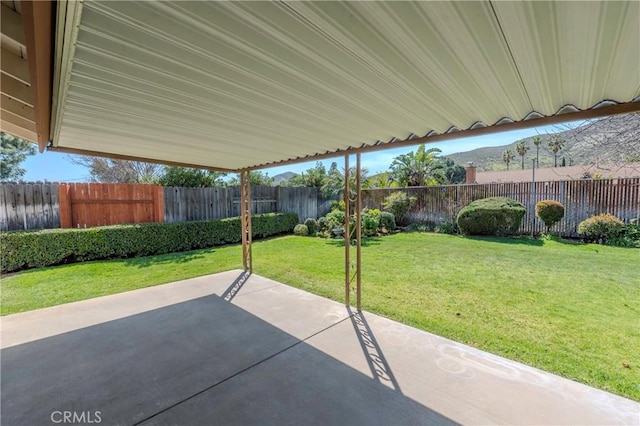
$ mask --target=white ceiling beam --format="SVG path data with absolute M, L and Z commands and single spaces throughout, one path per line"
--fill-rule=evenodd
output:
M 25 84 L 30 84 L 28 61 L 25 59 L 2 47 L 0 54 L 1 72 L 10 76 L 20 81 Z

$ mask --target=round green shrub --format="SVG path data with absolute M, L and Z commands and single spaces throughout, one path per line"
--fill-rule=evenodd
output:
M 563 205 L 559 202 L 554 200 L 543 200 L 535 204 L 536 216 L 542 220 L 546 227 L 548 233 L 552 226 L 556 224 L 563 218 L 565 213 L 565 209 Z
M 320 217 L 317 221 L 317 232 L 321 233 L 328 230 L 327 218 L 325 217 Z
M 413 196 L 409 197 L 407 193 L 403 192 L 394 192 L 384 199 L 383 205 L 384 209 L 394 214 L 394 218 L 399 222 L 397 223 L 402 223 L 406 215 L 409 210 L 416 202 L 417 198 Z
M 614 239 L 620 236 L 625 228 L 624 223 L 618 218 L 608 213 L 606 213 L 591 217 L 579 223 L 578 228 L 578 233 L 583 236 L 583 239 L 588 242 L 597 242 L 606 244 L 607 240 Z
M 307 226 L 303 224 L 297 224 L 294 228 L 294 234 L 298 236 L 308 236 L 309 234 L 309 232 Z
M 396 226 L 395 217 L 393 213 L 389 212 L 381 211 L 379 215 L 380 228 L 389 232 L 394 230 Z
M 329 230 L 333 230 L 334 229 L 343 227 L 345 222 L 345 212 L 340 210 L 336 209 L 327 214 L 326 219 Z
M 362 231 L 365 236 L 373 236 L 377 233 L 379 226 L 379 211 L 371 213 L 372 212 L 365 209 L 362 213 L 361 217 L 362 221 Z
M 508 197 L 492 197 L 474 201 L 459 211 L 457 218 L 457 223 L 461 233 L 467 235 L 484 235 L 505 236 L 515 234 L 518 230 L 525 213 L 525 207 L 520 203 Z
M 305 223 L 303 224 L 307 226 L 309 235 L 315 235 L 318 229 L 317 223 L 315 219 L 311 218 L 307 218 L 304 222 Z

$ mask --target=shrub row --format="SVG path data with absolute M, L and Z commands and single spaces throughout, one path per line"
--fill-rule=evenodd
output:
M 83 229 L 61 229 L 37 231 L 16 231 L 0 233 L 0 250 L 2 254 L 0 269 L 3 273 L 30 268 L 101 259 L 134 257 L 192 250 L 232 243 L 241 242 L 241 219 L 237 217 L 217 220 L 171 223 L 151 223 L 131 225 L 121 225 Z M 298 220 L 297 213 L 270 213 L 252 217 L 252 237 L 260 238 L 292 231 Z
M 474 201 L 459 211 L 457 218 L 457 223 L 461 232 L 466 235 L 486 235 L 505 236 L 515 234 L 519 228 L 525 213 L 525 207 L 517 201 L 507 197 L 492 197 Z

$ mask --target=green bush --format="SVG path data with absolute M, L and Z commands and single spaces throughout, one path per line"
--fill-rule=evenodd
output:
M 318 229 L 317 222 L 314 218 L 308 218 L 304 221 L 304 225 L 306 225 L 308 230 L 308 234 L 311 235 L 315 235 Z
M 0 269 L 3 273 L 30 268 L 101 259 L 135 257 L 191 250 L 231 243 L 241 242 L 241 220 L 237 217 L 218 220 L 172 223 L 151 223 L 131 225 L 121 225 L 83 229 L 60 229 L 37 231 L 13 231 L 0 233 L 0 250 L 1 254 Z M 291 232 L 298 221 L 296 213 L 270 213 L 252 216 L 252 236 L 258 238 L 282 233 Z
M 327 219 L 326 217 L 320 217 L 317 221 L 317 232 L 319 233 L 323 233 L 328 230 L 328 226 Z
M 431 227 L 426 223 L 410 223 L 406 228 L 406 232 L 429 232 L 431 231 Z
M 543 200 L 535 204 L 535 211 L 537 216 L 542 220 L 545 225 L 547 229 L 547 233 L 549 233 L 551 227 L 559 222 L 563 218 L 565 213 L 565 209 L 563 205 L 559 202 L 554 200 Z
M 634 223 L 632 223 L 624 226 L 619 236 L 608 239 L 606 242 L 609 245 L 617 246 L 621 247 L 640 248 L 640 226 Z
M 442 223 L 436 226 L 435 225 L 434 232 L 436 233 L 445 234 L 449 234 L 451 235 L 456 233 L 456 230 L 454 225 L 450 223 Z
M 379 216 L 380 226 L 381 230 L 388 232 L 393 231 L 396 227 L 395 217 L 393 213 L 389 212 L 382 211 Z
M 578 228 L 578 232 L 586 242 L 596 242 L 606 244 L 608 240 L 614 240 L 622 235 L 625 225 L 620 219 L 610 214 L 606 213 L 591 217 L 579 223 Z
M 461 209 L 457 217 L 457 224 L 462 234 L 469 235 L 488 235 L 503 236 L 515 234 L 519 228 L 523 217 L 526 211 L 524 206 L 518 202 L 508 197 L 492 197 L 474 201 L 467 206 Z
M 373 236 L 377 234 L 380 224 L 379 218 L 380 214 L 380 211 L 376 209 L 371 210 L 367 209 L 364 209 L 361 214 L 362 226 L 362 231 L 363 235 L 368 236 Z
M 294 228 L 294 234 L 298 236 L 307 236 L 309 235 L 309 231 L 307 226 L 303 224 L 296 224 Z
M 399 224 L 403 223 L 404 218 L 409 209 L 414 205 L 418 198 L 415 197 L 410 197 L 404 192 L 395 192 L 384 199 L 383 205 L 384 209 L 394 214 L 395 219 Z
M 334 229 L 344 227 L 345 217 L 345 212 L 336 208 L 326 215 L 326 219 L 328 230 L 331 231 Z

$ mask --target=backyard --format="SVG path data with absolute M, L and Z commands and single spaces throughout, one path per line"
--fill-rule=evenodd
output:
M 363 240 L 363 309 L 466 344 L 605 390 L 640 401 L 640 329 L 637 322 L 640 317 L 640 250 L 528 239 L 470 238 L 438 234 L 402 233 L 382 238 L 371 238 Z M 2 278 L 2 315 L 10 314 L 159 284 L 241 267 L 241 246 L 236 245 L 189 252 L 132 259 L 89 262 L 26 271 Z M 344 299 L 343 246 L 342 241 L 303 237 L 286 236 L 257 242 L 253 245 L 254 273 L 339 301 Z

